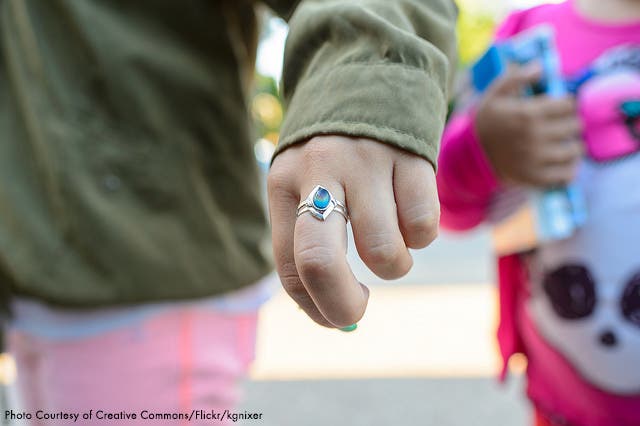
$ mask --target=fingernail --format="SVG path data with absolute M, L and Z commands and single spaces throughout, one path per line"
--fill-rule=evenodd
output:
M 341 328 L 338 330 L 345 332 L 351 332 L 357 329 L 357 323 L 346 327 Z

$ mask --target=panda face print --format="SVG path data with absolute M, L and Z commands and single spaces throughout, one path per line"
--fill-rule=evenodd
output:
M 544 290 L 551 303 L 556 315 L 567 320 L 585 318 L 592 314 L 594 309 L 596 300 L 595 289 L 595 283 L 588 269 L 582 265 L 565 265 L 547 274 L 544 279 L 543 284 Z
M 640 269 L 630 279 L 614 282 L 591 272 L 587 259 L 582 259 L 582 264 L 572 262 L 548 271 L 540 281 L 529 302 L 528 309 L 541 335 L 576 368 L 581 375 L 597 387 L 613 393 L 624 394 L 640 394 L 640 374 L 635 366 L 640 358 Z
M 571 264 L 563 266 L 545 275 L 543 282 L 544 292 L 549 301 L 554 312 L 558 317 L 568 320 L 588 319 L 593 314 L 596 304 L 596 284 L 587 266 Z M 625 320 L 640 328 L 640 271 L 629 280 L 621 297 L 620 308 Z M 603 347 L 613 349 L 619 342 L 616 331 L 612 329 L 605 329 L 596 338 Z
M 626 286 L 621 302 L 621 310 L 626 320 L 638 327 L 640 327 L 640 272 L 634 275 Z
M 526 311 L 544 341 L 564 357 L 584 379 L 599 389 L 621 395 L 640 395 L 640 370 L 636 367 L 640 359 L 640 251 L 636 250 L 640 237 L 640 156 L 635 155 L 612 163 L 582 162 L 576 184 L 585 192 L 589 216 L 587 223 L 571 238 L 542 245 L 530 259 L 531 295 L 526 305 Z

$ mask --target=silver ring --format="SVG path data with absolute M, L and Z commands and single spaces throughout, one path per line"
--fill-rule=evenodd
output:
M 300 203 L 297 208 L 297 217 L 307 212 L 317 219 L 323 221 L 334 211 L 338 212 L 340 214 L 348 221 L 349 221 L 348 211 L 343 203 L 335 199 L 331 193 L 325 188 L 319 185 L 317 185 L 310 193 L 307 198 Z

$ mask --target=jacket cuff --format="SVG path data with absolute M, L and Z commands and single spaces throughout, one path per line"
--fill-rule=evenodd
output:
M 291 145 L 319 135 L 341 135 L 370 138 L 395 146 L 423 157 L 435 167 L 447 107 L 446 96 L 437 77 L 431 75 L 423 69 L 395 63 L 352 63 L 338 66 L 323 73 L 317 73 L 301 82 L 290 102 L 288 114 L 281 130 L 281 136 L 276 155 Z

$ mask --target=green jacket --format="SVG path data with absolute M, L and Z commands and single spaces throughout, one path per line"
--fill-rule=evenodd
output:
M 271 269 L 270 244 L 254 155 L 247 102 L 253 69 L 257 35 L 256 3 L 249 0 L 0 0 L 0 278 L 5 293 L 34 297 L 52 304 L 79 308 L 209 296 L 236 289 L 256 281 Z M 279 149 L 317 134 L 336 133 L 371 137 L 405 148 L 434 162 L 446 108 L 447 67 L 454 51 L 455 8 L 449 0 L 403 1 L 301 1 L 272 0 L 265 2 L 286 19 L 290 18 L 291 29 L 286 51 L 283 91 L 289 106 Z

